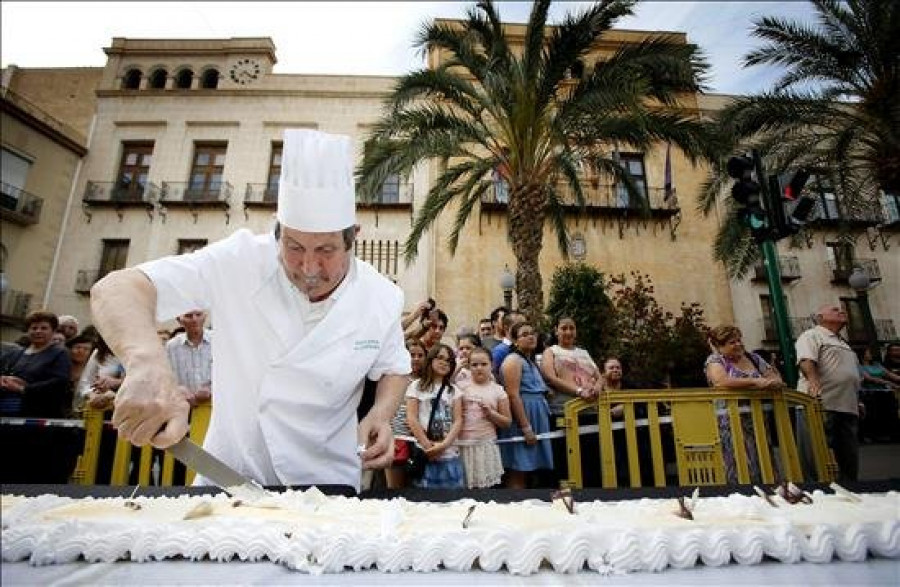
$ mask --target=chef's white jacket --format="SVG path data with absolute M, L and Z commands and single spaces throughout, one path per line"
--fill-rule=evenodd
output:
M 238 471 L 266 485 L 342 484 L 360 488 L 360 459 L 357 453 L 357 410 L 365 377 L 375 380 L 386 374 L 409 374 L 411 360 L 405 348 L 400 320 L 403 303 L 403 291 L 365 262 L 354 258 L 346 279 L 329 298 L 330 309 L 306 332 L 298 291 L 290 284 L 278 259 L 278 246 L 273 234 L 255 235 L 243 228 L 227 238 L 189 254 L 162 258 L 137 266 L 151 279 L 157 290 L 156 320 L 165 321 L 197 308 L 210 311 L 214 326 L 212 390 L 213 411 L 204 447 Z

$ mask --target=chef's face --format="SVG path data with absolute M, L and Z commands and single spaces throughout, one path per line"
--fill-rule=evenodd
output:
M 288 278 L 297 288 L 308 296 L 311 301 L 320 301 L 329 295 L 341 282 L 347 274 L 352 253 L 346 246 L 341 231 L 322 233 L 301 232 L 282 225 L 280 240 L 280 258 Z

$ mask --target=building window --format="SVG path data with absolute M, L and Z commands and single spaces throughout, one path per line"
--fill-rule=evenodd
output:
M 123 89 L 135 90 L 139 89 L 142 76 L 142 72 L 138 69 L 131 69 L 124 75 L 122 85 Z
M 392 174 L 387 177 L 382 185 L 379 199 L 380 203 L 398 203 L 400 194 L 400 176 L 397 174 Z
M 31 165 L 31 161 L 3 148 L 0 152 L 0 182 L 2 182 L 2 190 L 0 190 L 0 200 L 4 209 L 16 210 L 21 193 L 24 188 Z
M 646 202 L 647 199 L 647 191 L 644 160 L 643 155 L 638 153 L 621 153 L 619 156 L 619 163 L 635 184 L 639 193 Z M 616 189 L 616 207 L 621 208 L 633 208 L 638 206 L 638 202 L 632 201 L 632 197 L 623 183 L 618 182 Z
M 201 87 L 204 89 L 216 89 L 218 85 L 219 79 L 219 72 L 215 69 L 209 69 L 202 73 L 201 82 Z
M 844 272 L 848 274 L 852 271 L 853 266 L 854 254 L 853 246 L 844 242 L 827 242 L 826 249 L 829 265 L 836 271 Z
M 152 89 L 165 89 L 167 79 L 168 75 L 166 69 L 157 69 L 150 74 L 148 86 Z
M 104 239 L 102 242 L 102 249 L 98 280 L 109 273 L 126 267 L 127 258 L 130 240 L 126 239 Z
M 193 78 L 193 74 L 192 70 L 186 68 L 179 71 L 176 77 L 176 82 L 175 84 L 178 89 L 190 89 L 192 84 Z
M 217 198 L 223 184 L 223 173 L 227 147 L 227 143 L 197 143 L 195 147 L 195 151 L 188 189 L 184 199 L 200 199 L 205 200 Z
M 112 195 L 114 200 L 120 200 L 139 201 L 143 199 L 152 158 L 154 144 L 150 142 L 124 142 L 121 161 L 115 188 Z
M 208 244 L 208 239 L 178 239 L 178 248 L 177 255 L 186 254 L 194 252 L 202 248 Z
M 272 142 L 271 152 L 267 183 L 263 199 L 266 202 L 272 202 L 277 201 L 277 197 L 281 173 L 283 144 L 280 142 Z
M 760 294 L 760 302 L 763 320 L 763 325 L 764 335 L 763 340 L 768 341 L 777 341 L 778 337 L 776 325 L 775 314 L 771 296 L 767 294 Z M 790 315 L 787 310 L 788 306 L 786 297 L 783 297 L 783 303 L 787 314 Z M 791 336 L 790 332 L 787 336 Z
M 840 215 L 836 194 L 830 179 L 825 175 L 821 173 L 811 174 L 808 184 L 810 190 L 817 202 L 818 216 L 820 219 L 833 220 L 839 219 Z
M 900 195 L 894 193 L 884 192 L 881 197 L 885 224 L 892 224 L 900 222 Z

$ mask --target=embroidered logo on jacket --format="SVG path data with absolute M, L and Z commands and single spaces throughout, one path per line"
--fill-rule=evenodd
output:
M 371 350 L 376 350 L 380 349 L 380 341 L 375 339 L 364 339 L 355 341 L 353 349 L 354 351 Z

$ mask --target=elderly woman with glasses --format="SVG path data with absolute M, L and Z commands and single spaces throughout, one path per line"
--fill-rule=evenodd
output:
M 504 467 L 507 472 L 506 486 L 510 488 L 525 488 L 527 474 L 542 469 L 552 470 L 554 465 L 550 439 L 538 440 L 537 435 L 550 431 L 549 408 L 546 398 L 547 388 L 539 368 L 535 362 L 535 351 L 537 344 L 537 334 L 535 329 L 528 321 L 515 323 L 510 330 L 511 350 L 500 367 L 505 389 L 509 397 L 512 420 L 510 427 L 501 431 L 501 437 L 524 437 L 524 442 L 501 443 L 501 454 Z

